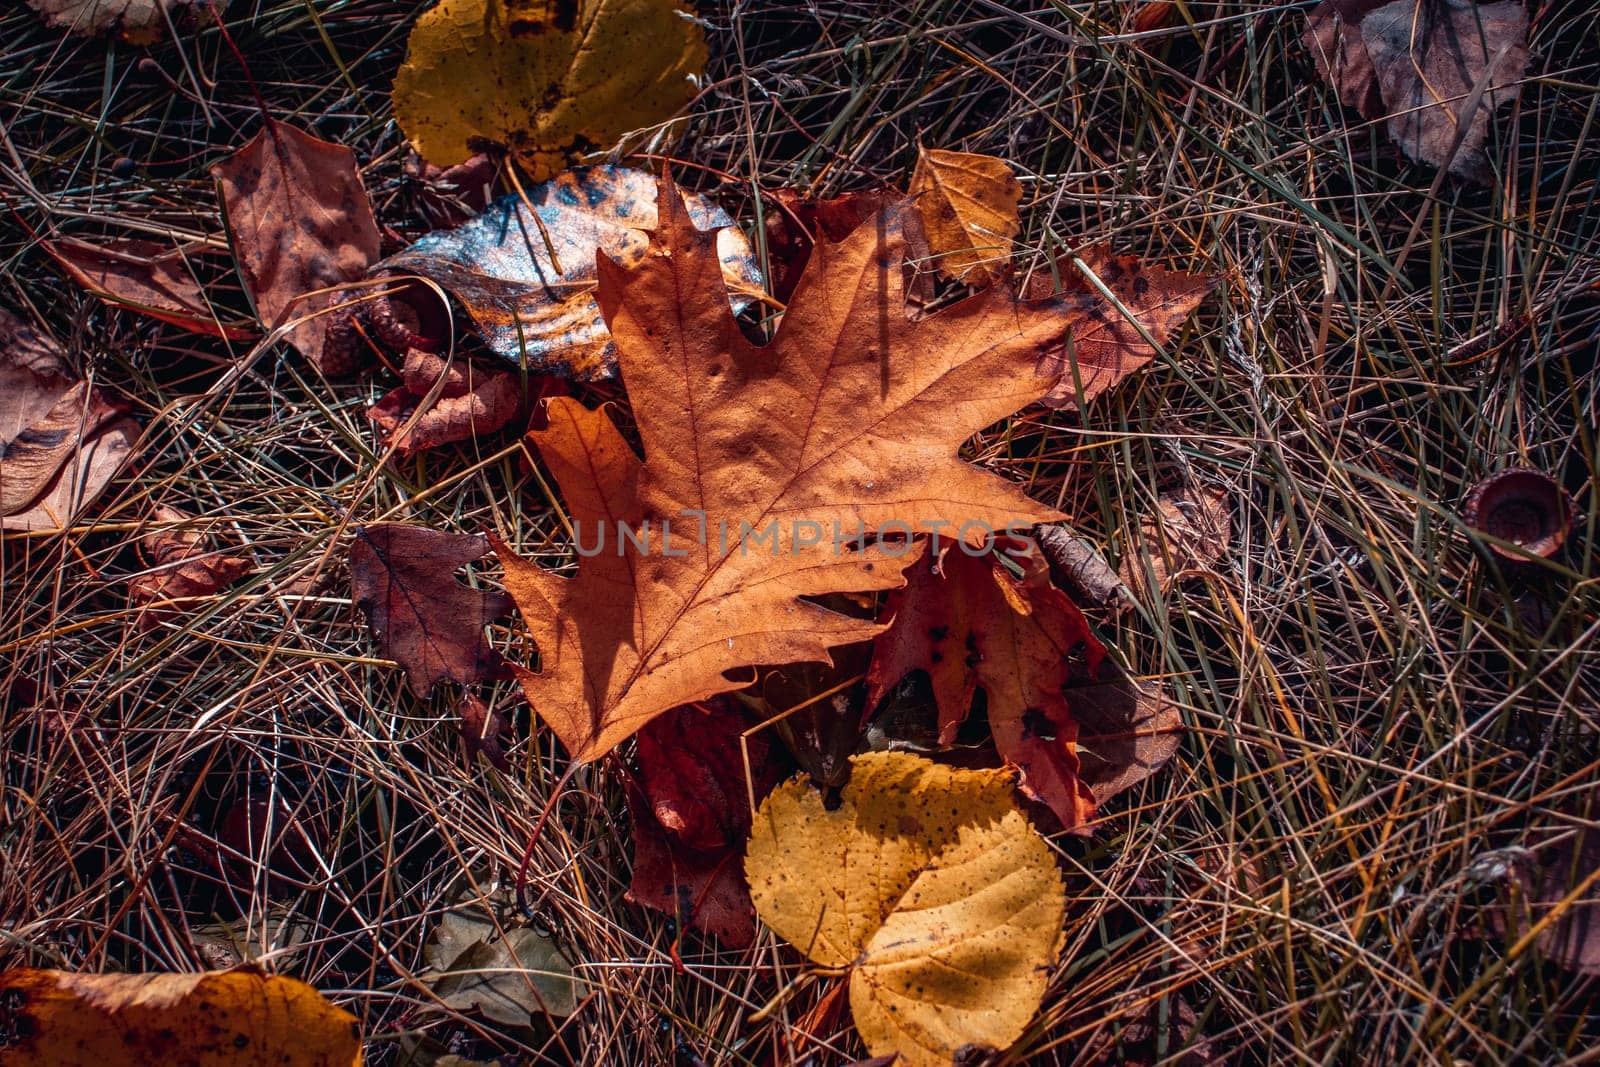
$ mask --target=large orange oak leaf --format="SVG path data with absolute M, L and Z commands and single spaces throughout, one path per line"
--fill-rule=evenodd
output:
M 1014 557 L 1024 563 L 1024 577 L 1015 579 L 991 552 L 973 556 L 961 545 L 944 551 L 936 572 L 930 560 L 908 569 L 909 583 L 889 598 L 892 625 L 876 641 L 869 676 L 868 707 L 874 706 L 898 681 L 913 670 L 927 671 L 938 707 L 940 743 L 954 742 L 979 686 L 985 691 L 991 731 L 1000 756 L 1020 768 L 1023 791 L 1048 805 L 1068 828 L 1080 826 L 1093 816 L 1096 799 L 1082 773 L 1077 745 L 1079 727 L 1062 689 L 1074 677 L 1095 678 L 1105 651 L 1076 605 L 1049 582 L 1047 564 L 1037 552 Z
M 818 243 L 773 341 L 760 347 L 745 339 L 731 314 L 713 234 L 696 230 L 669 181 L 656 201 L 665 207 L 648 256 L 629 269 L 601 257 L 597 296 L 613 339 L 646 458 L 635 456 L 608 415 L 562 397 L 548 401 L 549 428 L 531 436 L 565 498 L 583 557 L 576 578 L 561 577 L 503 550 L 507 584 L 540 651 L 540 670 L 517 670 L 529 702 L 580 762 L 597 758 L 665 710 L 745 686 L 757 665 L 830 661 L 829 648 L 874 637 L 882 625 L 826 610 L 808 597 L 896 588 L 919 549 L 890 539 L 852 543 L 858 530 L 903 534 L 941 523 L 1027 526 L 1057 516 L 1010 483 L 959 458 L 963 441 L 1046 394 L 1055 381 L 1035 368 L 1062 348 L 1072 305 L 1054 298 L 1030 304 L 997 286 L 920 320 L 906 316 L 904 293 L 905 204 L 891 205 L 838 243 Z M 650 538 L 645 549 L 618 545 L 617 523 Z

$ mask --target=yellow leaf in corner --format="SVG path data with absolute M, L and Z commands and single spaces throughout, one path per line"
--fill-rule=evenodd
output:
M 1020 232 L 1019 205 L 1021 187 L 1006 161 L 985 155 L 926 149 L 921 151 L 909 190 L 919 209 L 927 239 L 939 271 L 955 279 L 979 286 L 991 281 L 1011 253 L 1013 238 Z
M 563 170 L 571 156 L 612 146 L 622 134 L 669 119 L 694 97 L 693 77 L 701 72 L 709 54 L 702 29 L 671 0 L 443 0 L 421 17 L 408 39 L 408 58 L 397 74 L 393 96 L 395 119 L 426 161 L 443 168 L 467 161 L 482 140 L 506 145 L 537 182 Z
M 852 776 L 837 810 L 825 811 L 821 796 L 800 779 L 774 790 L 756 816 L 745 864 L 753 900 L 762 921 L 823 967 L 851 967 L 850 1002 L 857 1028 L 873 1055 L 899 1052 L 904 1067 L 947 1067 L 958 1048 L 970 1043 L 1004 1049 L 1018 1038 L 1039 1006 L 1049 971 L 1063 945 L 1064 886 L 1050 849 L 1015 804 L 1009 772 L 953 769 L 907 753 L 870 753 L 852 759 Z
M 357 1019 L 304 983 L 247 969 L 194 974 L 78 974 L 59 971 L 20 969 L 0 973 L 0 1033 L 9 1037 L 0 1047 L 0 1067 L 47 1064 L 57 1067 L 114 1067 L 125 1064 L 184 1064 L 193 1067 L 234 1067 L 257 1064 L 285 1067 L 359 1067 L 362 1057 Z

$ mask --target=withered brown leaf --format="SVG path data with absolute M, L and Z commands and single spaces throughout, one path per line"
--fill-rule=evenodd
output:
M 1123 581 L 1135 596 L 1150 600 L 1163 596 L 1176 582 L 1225 558 L 1230 549 L 1232 539 L 1230 499 L 1225 491 L 1201 488 L 1187 488 L 1162 494 L 1154 512 L 1141 518 L 1140 538 L 1144 551 L 1142 556 L 1131 554 L 1124 559 L 1120 572 Z
M 122 409 L 88 384 L 74 378 L 64 354 L 52 339 L 0 308 L 0 528 L 11 530 L 62 529 L 106 485 L 129 455 L 138 433 L 137 424 L 122 415 Z
M 135 602 L 146 605 L 159 601 L 183 601 L 212 595 L 252 570 L 252 562 L 239 556 L 214 553 L 206 550 L 204 530 L 196 527 L 196 519 L 179 509 L 163 505 L 156 509 L 153 520 L 165 527 L 151 532 L 141 539 L 141 549 L 153 570 L 131 582 L 131 593 Z M 160 607 L 146 606 L 139 613 L 137 624 L 140 630 L 149 630 L 177 611 L 177 605 Z
M 675 709 L 650 722 L 639 734 L 636 772 L 626 797 L 635 822 L 633 873 L 627 899 L 668 913 L 736 948 L 750 944 L 755 934 L 755 917 L 741 858 L 751 824 L 751 797 L 759 803 L 776 784 L 778 776 L 767 744 L 756 735 L 741 745 L 745 721 L 737 709 L 719 700 L 704 705 Z M 752 776 L 747 785 L 745 757 L 747 751 Z
M 353 599 L 367 616 L 383 650 L 405 669 L 411 692 L 424 698 L 437 682 L 450 678 L 466 686 L 497 675 L 502 659 L 484 637 L 484 626 L 512 611 L 511 599 L 503 592 L 470 588 L 453 577 L 459 568 L 484 556 L 491 545 L 483 535 L 464 535 L 404 524 L 382 524 L 357 528 L 350 552 Z
M 1104 295 L 1068 255 L 1059 258 L 1053 278 L 1050 270 L 1035 271 L 1024 290 L 1031 299 L 1058 291 L 1074 298 L 1079 313 L 1073 324 L 1069 346 L 1052 360 L 1046 370 L 1061 377 L 1043 401 L 1048 406 L 1073 411 L 1150 362 L 1157 353 L 1140 331 L 1141 327 L 1158 344 L 1166 344 L 1215 286 L 1215 278 L 1143 264 L 1136 256 L 1112 254 L 1109 245 L 1099 244 L 1082 249 L 1077 256 L 1126 310 L 1126 314 Z
M 1071 677 L 1094 677 L 1106 652 L 1075 605 L 1049 583 L 1046 564 L 1038 554 L 1021 555 L 1021 543 L 1001 542 L 1026 564 L 1026 578 L 1016 580 L 991 552 L 972 556 L 962 545 L 947 548 L 936 571 L 930 559 L 911 567 L 907 586 L 890 595 L 887 610 L 894 622 L 876 641 L 869 676 L 868 706 L 873 706 L 901 679 L 915 669 L 928 673 L 939 710 L 939 741 L 949 745 L 970 712 L 974 695 L 981 686 L 987 695 L 989 724 L 999 755 L 1022 770 L 1022 789 L 1050 806 L 1066 827 L 1076 827 L 1092 817 L 1096 798 L 1081 778 L 1077 745 L 1078 723 L 1062 692 Z
M 286 339 L 320 367 L 329 317 L 315 313 L 331 304 L 332 292 L 301 299 L 311 293 L 360 279 L 378 256 L 380 234 L 351 149 L 318 139 L 292 126 L 270 119 L 252 141 L 210 170 L 220 189 L 223 212 L 243 277 L 263 325 L 271 329 L 293 322 Z
M 1527 11 L 1517 0 L 1480 5 L 1467 0 L 1394 0 L 1381 6 L 1366 0 L 1325 0 L 1309 14 L 1305 40 L 1322 75 L 1336 90 L 1342 103 L 1370 119 L 1386 116 L 1389 134 L 1408 156 L 1478 181 L 1486 180 L 1490 167 L 1483 149 L 1495 111 L 1515 97 L 1529 59 Z
M 386 395 L 366 413 L 380 434 L 382 448 L 392 447 L 402 456 L 497 432 L 514 421 L 524 410 L 522 376 L 506 369 L 488 369 L 466 359 L 452 362 L 435 353 L 413 348 L 406 351 L 402 372 L 404 385 Z M 443 381 L 438 397 L 418 416 L 417 411 L 442 377 Z
M 245 325 L 225 320 L 210 304 L 187 259 L 191 251 L 150 240 L 126 239 L 97 244 L 75 238 L 65 238 L 40 244 L 77 283 L 112 306 L 121 306 L 196 333 L 232 339 L 252 338 L 257 332 Z

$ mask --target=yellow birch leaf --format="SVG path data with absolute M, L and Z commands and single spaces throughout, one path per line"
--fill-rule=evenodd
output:
M 407 59 L 398 72 L 393 93 L 394 112 L 401 128 L 423 159 L 443 168 L 464 162 L 488 142 L 505 145 L 537 182 L 563 170 L 570 157 L 612 146 L 625 133 L 669 119 L 694 97 L 694 82 L 709 56 L 703 32 L 672 0 L 443 0 L 420 17 L 409 38 Z
M 324 999 L 315 989 L 297 980 L 246 969 L 193 974 L 80 974 L 59 971 L 20 969 L 0 973 L 0 1055 L 0 1067 L 47 1063 L 58 1067 L 114 1067 L 125 1064 L 184 1064 L 193 1067 L 359 1067 L 362 1057 L 357 1018 Z
M 1064 886 L 1049 848 L 1014 803 L 1011 773 L 948 768 L 907 752 L 858 755 L 836 811 L 825 811 L 820 794 L 798 779 L 772 792 L 757 813 L 745 861 L 752 897 L 761 920 L 822 967 L 850 967 L 850 1003 L 858 1031 L 874 1056 L 898 1052 L 904 1067 L 947 1067 L 956 1051 L 968 1043 L 1004 1049 L 1017 1039 L 1038 1008 L 1052 965 L 1063 946 Z
M 999 267 L 1010 255 L 1013 238 L 1020 232 L 1019 204 L 1022 189 L 1007 162 L 992 156 L 930 149 L 921 150 L 908 192 L 917 203 L 930 250 L 941 273 L 973 285 L 984 285 L 995 277 Z

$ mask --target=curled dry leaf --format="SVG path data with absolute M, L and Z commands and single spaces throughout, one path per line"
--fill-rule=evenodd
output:
M 273 1064 L 277 1067 L 358 1067 L 362 1059 L 358 1020 L 300 981 L 244 969 L 196 974 L 89 974 L 23 969 L 0 973 L 0 1033 L 10 1038 L 0 1049 L 0 1066 L 49 1064 L 55 1067 L 109 1067 L 124 1064 L 182 1063 L 196 1067 L 232 1067 Z
M 1046 371 L 1060 375 L 1058 385 L 1041 401 L 1050 407 L 1075 410 L 1151 361 L 1157 352 L 1144 337 L 1146 333 L 1158 344 L 1166 344 L 1215 286 L 1215 279 L 1143 264 L 1136 256 L 1114 255 L 1107 245 L 1093 245 L 1077 253 L 1077 258 L 1117 300 L 1113 303 L 1066 254 L 1058 260 L 1055 271 L 1038 271 L 1029 279 L 1023 293 L 1032 300 L 1059 291 L 1074 301 L 1077 312 L 1068 346 Z
M 224 320 L 208 301 L 187 259 L 195 252 L 154 241 L 131 239 L 95 244 L 74 238 L 40 242 L 44 248 L 80 286 L 111 305 L 124 307 L 193 332 L 231 339 L 251 338 L 257 332 L 247 325 Z
M 332 304 L 332 291 L 302 300 L 307 294 L 337 287 L 362 277 L 379 254 L 379 232 L 351 150 L 320 139 L 270 118 L 249 144 L 210 169 L 219 187 L 223 213 L 242 276 L 263 325 L 271 330 L 292 323 L 285 338 L 317 366 L 324 366 L 324 341 L 329 316 L 316 313 Z
M 122 410 L 84 382 L 74 380 L 61 348 L 51 339 L 0 308 L 0 530 L 43 530 L 64 528 L 106 485 L 129 455 L 138 432 L 136 424 L 121 415 Z
M 1093 677 L 1105 653 L 1076 606 L 1049 583 L 1045 563 L 1036 555 L 1026 556 L 1026 577 L 1017 581 L 991 553 L 969 555 L 964 545 L 945 550 L 936 572 L 930 560 L 911 567 L 906 587 L 891 594 L 886 612 L 894 618 L 891 627 L 876 639 L 869 677 L 868 706 L 875 706 L 899 680 L 915 669 L 928 673 L 939 710 L 939 743 L 950 744 L 969 715 L 975 691 L 981 686 L 987 695 L 989 723 L 1000 756 L 1021 769 L 1023 790 L 1050 806 L 1066 827 L 1077 827 L 1092 817 L 1096 798 L 1079 776 L 1078 725 L 1062 691 L 1071 676 Z M 1021 544 L 1002 542 L 1016 552 Z
M 897 1051 L 906 1067 L 948 1067 L 957 1049 L 972 1043 L 1004 1049 L 1016 1040 L 1036 1011 L 1064 937 L 1065 889 L 1050 849 L 1013 802 L 1009 772 L 955 770 L 906 753 L 871 753 L 856 757 L 837 810 L 826 811 L 821 796 L 799 779 L 775 789 L 757 813 L 745 862 L 753 899 L 762 921 L 822 967 L 850 968 L 850 1002 L 857 1030 L 875 1056 Z
M 691 100 L 708 52 L 701 26 L 670 0 L 442 0 L 420 17 L 407 42 L 407 58 L 396 76 L 392 101 L 398 125 L 423 158 L 442 167 L 464 162 L 485 143 L 505 146 L 535 181 L 545 180 L 584 153 L 610 148 L 624 133 L 668 120 Z
M 1483 148 L 1494 113 L 1516 96 L 1529 59 L 1527 11 L 1515 0 L 1482 5 L 1465 0 L 1399 0 L 1379 6 L 1364 0 L 1325 0 L 1309 17 L 1305 40 L 1323 76 L 1336 90 L 1341 101 L 1370 119 L 1386 115 L 1389 134 L 1408 156 L 1481 182 L 1490 171 Z
M 1099 804 L 1149 778 L 1176 754 L 1184 729 L 1180 707 L 1170 699 L 1160 682 L 1135 679 L 1107 658 L 1093 680 L 1070 682 L 1064 694 L 1078 727 L 1077 745 L 1078 775 Z
M 485 536 L 453 534 L 424 527 L 396 524 L 383 524 L 357 528 L 350 552 L 353 599 L 367 617 L 384 651 L 405 669 L 411 692 L 424 698 L 438 681 L 452 679 L 466 686 L 498 675 L 502 660 L 484 637 L 484 626 L 510 612 L 512 605 L 505 593 L 469 588 L 453 577 L 459 568 L 482 557 L 491 547 Z
M 114 33 L 129 43 L 139 45 L 154 43 L 163 37 L 168 18 L 201 6 L 201 0 L 28 0 L 29 4 L 49 25 L 84 36 Z M 216 4 L 218 10 L 226 6 L 225 0 Z
M 1178 581 L 1225 558 L 1231 549 L 1231 510 L 1227 492 L 1220 490 L 1189 488 L 1160 496 L 1156 513 L 1142 517 L 1139 540 L 1145 550 L 1142 556 L 1129 555 L 1124 561 L 1120 572 L 1123 580 L 1134 595 L 1148 602 L 1164 596 Z
M 750 666 L 829 660 L 830 647 L 870 639 L 882 626 L 820 607 L 809 597 L 895 588 L 916 552 L 896 537 L 871 539 L 871 531 L 976 523 L 996 529 L 1060 518 L 1007 482 L 960 459 L 959 448 L 969 435 L 1013 413 L 1050 389 L 1033 369 L 1059 342 L 1069 319 L 1057 301 L 1026 305 L 998 286 L 917 321 L 904 316 L 902 212 L 898 204 L 836 244 L 818 244 L 774 341 L 760 348 L 745 339 L 730 312 L 714 237 L 695 228 L 670 182 L 663 185 L 664 218 L 647 257 L 631 270 L 602 258 L 598 294 L 613 336 L 646 458 L 635 456 L 608 416 L 561 397 L 548 402 L 549 428 L 532 437 L 562 492 L 584 550 L 576 578 L 561 577 L 503 550 L 507 581 L 540 652 L 540 671 L 515 669 L 531 704 L 580 762 L 595 759 L 665 710 L 745 686 Z M 619 528 L 640 539 L 624 547 Z
M 713 935 L 729 947 L 747 947 L 755 936 L 755 918 L 740 856 L 751 827 L 750 798 L 762 800 L 778 780 L 768 746 L 758 736 L 741 745 L 745 718 L 734 708 L 717 700 L 705 706 L 677 708 L 652 721 L 638 735 L 637 770 L 626 796 L 635 826 L 633 875 L 627 899 L 665 912 Z M 747 785 L 745 765 L 746 750 L 754 777 Z
M 649 232 L 657 226 L 657 181 L 645 172 L 609 165 L 572 170 L 528 190 L 528 195 L 502 197 L 483 214 L 452 232 L 431 234 L 377 266 L 376 272 L 417 275 L 439 284 L 466 307 L 490 348 L 506 359 L 533 370 L 583 380 L 606 378 L 616 373 L 616 349 L 595 298 L 597 253 L 634 268 L 642 261 L 650 245 Z M 697 228 L 717 231 L 717 250 L 736 310 L 742 310 L 761 286 L 761 275 L 747 242 L 727 214 L 702 195 L 682 195 Z M 430 299 L 423 287 L 414 285 L 399 297 L 410 300 Z
M 153 628 L 176 611 L 178 604 L 158 606 L 151 602 L 166 601 L 180 602 L 213 595 L 253 569 L 250 561 L 238 556 L 217 554 L 206 550 L 204 533 L 195 527 L 195 518 L 178 509 L 163 505 L 157 508 L 153 521 L 167 527 L 147 534 L 141 540 L 141 549 L 152 571 L 131 582 L 131 593 L 135 602 L 146 605 L 139 613 L 137 625 L 142 631 Z
M 915 200 L 936 269 L 951 278 L 976 285 L 985 285 L 1005 270 L 1020 223 L 1018 207 L 1022 189 L 1007 162 L 992 156 L 939 150 L 922 149 L 908 191 Z
M 497 432 L 516 420 L 524 412 L 522 377 L 510 370 L 486 369 L 465 359 L 453 363 L 438 354 L 414 348 L 407 350 L 402 372 L 405 385 L 389 393 L 366 413 L 380 433 L 380 445 L 386 449 L 392 447 L 402 456 Z M 441 378 L 444 382 L 437 397 L 420 415 L 415 415 Z
M 1035 529 L 1033 536 L 1050 567 L 1053 578 L 1081 602 L 1096 607 L 1109 607 L 1115 614 L 1129 607 L 1129 592 L 1117 573 L 1104 559 L 1096 548 L 1086 540 L 1075 536 L 1063 525 L 1044 525 Z

